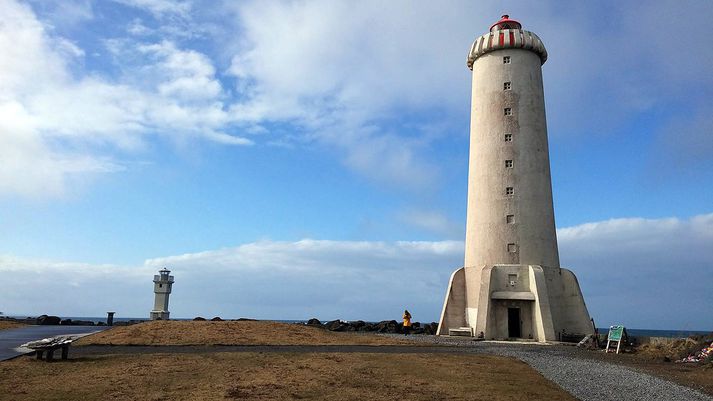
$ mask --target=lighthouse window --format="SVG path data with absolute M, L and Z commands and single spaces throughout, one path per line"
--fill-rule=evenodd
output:
M 508 168 L 512 168 L 513 166 L 513 160 L 505 160 L 505 167 Z
M 514 224 L 514 215 L 507 215 L 506 218 L 506 223 L 509 224 Z
M 504 134 L 504 141 L 507 142 L 512 142 L 512 134 Z
M 159 287 L 162 288 L 162 284 L 159 284 Z
M 512 187 L 507 187 L 506 190 L 506 195 L 514 195 L 514 188 Z
M 517 245 L 514 243 L 511 243 L 507 244 L 507 249 L 509 253 L 516 253 L 517 251 Z
M 504 111 L 504 115 L 507 116 L 511 116 L 512 114 L 512 109 L 510 108 L 505 108 Z
M 510 64 L 511 60 L 510 56 L 504 56 L 503 59 L 503 63 L 506 64 Z
M 504 85 L 504 90 L 511 90 L 511 82 L 505 82 Z

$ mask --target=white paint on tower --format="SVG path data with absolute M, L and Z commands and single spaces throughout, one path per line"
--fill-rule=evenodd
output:
M 169 275 L 170 271 L 164 267 L 163 269 L 159 271 L 159 275 L 155 275 L 153 280 L 154 284 L 155 301 L 153 310 L 150 313 L 151 320 L 168 320 L 170 313 L 168 309 L 169 301 L 169 296 L 171 292 L 174 281 L 174 277 Z
M 454 272 L 450 281 L 439 326 L 439 334 L 448 334 L 452 331 L 491 338 L 530 338 L 542 341 L 559 340 L 563 333 L 589 334 L 594 331 L 578 284 L 572 272 L 560 268 L 555 227 L 543 85 L 541 66 L 547 61 L 547 53 L 541 40 L 534 33 L 520 29 L 522 24 L 506 16 L 491 26 L 490 32 L 475 39 L 467 58 L 467 65 L 472 71 L 472 93 L 467 218 L 464 267 Z

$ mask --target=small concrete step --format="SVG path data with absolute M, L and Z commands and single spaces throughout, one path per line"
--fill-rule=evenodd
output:
M 460 327 L 458 328 L 449 328 L 449 332 L 448 330 L 450 336 L 467 336 L 471 337 L 473 336 L 473 332 L 472 328 L 468 327 Z

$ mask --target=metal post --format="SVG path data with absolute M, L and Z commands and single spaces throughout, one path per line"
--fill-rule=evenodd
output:
M 107 326 L 113 326 L 113 319 L 115 312 L 107 312 Z

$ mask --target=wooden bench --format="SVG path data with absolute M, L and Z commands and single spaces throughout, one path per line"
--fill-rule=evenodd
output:
M 69 348 L 75 337 L 69 336 L 56 336 L 58 337 L 47 338 L 40 340 L 34 341 L 21 345 L 21 347 L 25 347 L 33 350 L 36 352 L 36 356 L 38 360 L 42 359 L 44 353 L 46 352 L 46 361 L 50 363 L 53 359 L 55 350 L 61 349 L 61 360 L 67 360 Z

